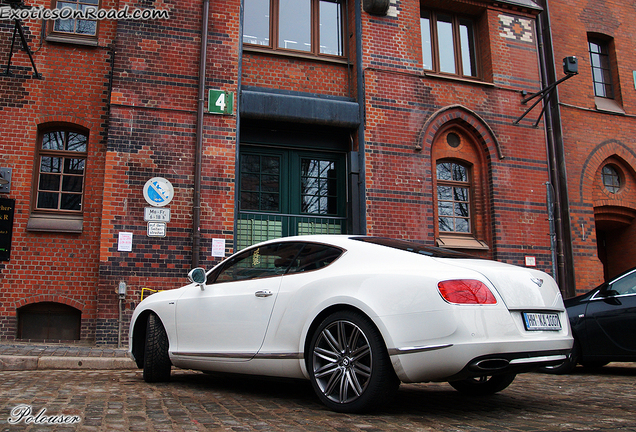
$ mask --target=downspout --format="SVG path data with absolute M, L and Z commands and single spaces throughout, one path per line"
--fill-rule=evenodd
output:
M 201 198 L 201 183 L 203 140 L 203 127 L 205 96 L 207 49 L 209 18 L 209 0 L 203 0 L 203 12 L 201 30 L 201 40 L 199 74 L 199 86 L 197 106 L 197 121 L 196 136 L 195 159 L 194 186 L 193 209 L 193 233 L 192 256 L 192 267 L 195 268 L 199 266 L 200 243 L 201 236 L 200 229 Z
M 239 40 L 237 88 L 236 99 L 236 129 L 235 134 L 236 138 L 235 151 L 235 180 L 234 184 L 235 188 L 234 211 L 234 231 L 233 252 L 237 252 L 237 241 L 238 219 L 240 208 L 238 181 L 240 173 L 239 157 L 240 153 L 240 128 L 241 124 L 240 119 L 241 94 L 242 88 L 242 74 L 243 52 L 243 38 L 244 12 L 244 0 L 240 0 L 239 30 Z
M 359 171 L 358 184 L 358 198 L 359 220 L 358 227 L 353 227 L 355 234 L 366 234 L 367 229 L 366 216 L 366 195 L 365 188 L 366 180 L 365 157 L 365 125 L 366 121 L 365 116 L 365 92 L 363 66 L 362 31 L 361 14 L 362 8 L 360 0 L 355 0 L 355 4 L 356 60 L 357 90 L 357 97 L 359 105 L 359 113 L 360 123 L 358 127 L 358 167 Z
M 556 234 L 556 271 L 555 278 L 565 297 L 572 297 L 575 293 L 573 258 L 566 170 L 564 155 L 565 155 L 561 125 L 561 120 L 558 102 L 558 89 L 555 88 L 552 95 L 545 102 L 547 106 L 545 112 L 546 138 L 547 142 L 549 176 L 554 192 L 554 222 Z M 555 63 L 547 0 L 543 0 L 543 10 L 537 20 L 537 34 L 541 74 L 544 87 L 556 81 Z

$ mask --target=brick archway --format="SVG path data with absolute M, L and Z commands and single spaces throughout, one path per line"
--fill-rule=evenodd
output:
M 493 131 L 487 123 L 477 114 L 473 111 L 460 105 L 450 105 L 439 110 L 432 114 L 423 126 L 421 134 L 416 146 L 416 150 L 429 151 L 431 150 L 434 140 L 439 130 L 452 122 L 460 124 L 470 132 L 483 148 L 489 159 L 494 155 L 501 160 L 505 158 L 500 145 Z
M 589 155 L 582 168 L 579 187 L 579 200 L 582 205 L 593 209 L 593 225 L 597 248 L 597 257 L 603 265 L 604 278 L 608 279 L 636 265 L 636 155 L 634 151 L 618 140 L 608 140 L 598 145 Z M 606 164 L 614 167 L 621 175 L 621 186 L 618 192 L 609 190 L 604 186 L 601 171 Z

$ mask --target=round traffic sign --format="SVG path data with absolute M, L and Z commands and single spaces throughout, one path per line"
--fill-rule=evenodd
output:
M 150 205 L 158 207 L 167 205 L 172 199 L 174 195 L 174 189 L 171 183 L 167 179 L 159 177 L 154 177 L 147 181 L 143 189 L 144 198 Z

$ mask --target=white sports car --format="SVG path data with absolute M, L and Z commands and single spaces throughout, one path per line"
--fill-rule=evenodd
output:
M 517 374 L 564 361 L 573 344 L 568 318 L 556 282 L 544 272 L 486 260 L 468 258 L 464 255 L 401 240 L 365 236 L 328 235 L 292 237 L 268 241 L 243 249 L 208 271 L 198 267 L 189 273 L 190 285 L 157 293 L 142 301 L 132 315 L 129 350 L 147 382 L 169 381 L 172 365 L 188 369 L 309 379 L 322 402 L 335 411 L 364 412 L 386 402 L 397 390 L 400 382 L 448 381 L 455 389 L 475 395 L 491 394 L 505 389 Z

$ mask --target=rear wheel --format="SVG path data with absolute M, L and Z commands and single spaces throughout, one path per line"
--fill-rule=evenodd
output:
M 312 385 L 319 398 L 330 409 L 340 412 L 359 412 L 368 411 L 390 400 L 395 394 L 399 385 L 399 380 L 395 374 L 382 338 L 375 326 L 362 314 L 354 311 L 340 311 L 329 316 L 318 326 L 311 339 L 308 361 L 308 368 Z
M 164 327 L 159 318 L 154 313 L 148 314 L 146 333 L 145 347 L 143 369 L 143 377 L 146 382 L 164 382 L 170 380 L 171 364 L 168 353 L 168 338 Z
M 488 396 L 503 390 L 511 384 L 515 378 L 517 374 L 501 374 L 503 375 L 488 376 L 469 378 L 464 380 L 448 382 L 452 387 L 461 392 L 473 396 Z

